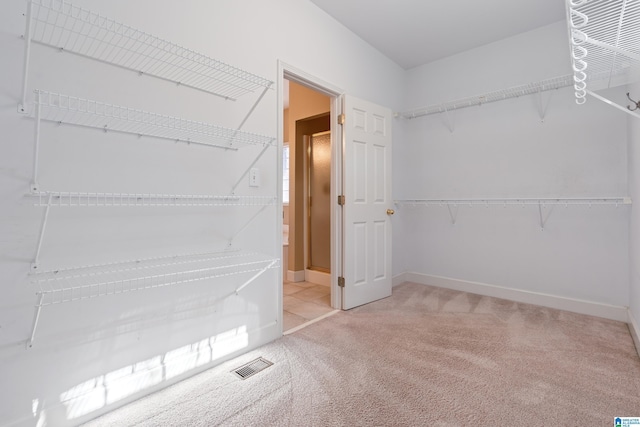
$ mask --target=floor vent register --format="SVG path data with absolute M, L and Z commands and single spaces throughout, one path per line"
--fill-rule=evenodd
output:
M 244 380 L 273 365 L 273 363 L 261 357 L 260 357 L 232 371 L 235 375 Z

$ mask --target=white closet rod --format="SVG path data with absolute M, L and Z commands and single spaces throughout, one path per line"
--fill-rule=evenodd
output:
M 441 103 L 402 112 L 395 115 L 408 119 L 434 114 L 445 113 L 457 109 L 470 107 L 527 95 L 536 94 L 544 92 L 574 85 L 573 75 L 565 75 L 561 76 L 495 91 L 456 100 Z
M 631 197 L 607 197 L 605 198 L 494 198 L 472 199 L 412 199 L 396 200 L 395 204 L 400 206 L 403 205 L 423 205 L 427 206 L 432 205 L 436 206 L 483 205 L 559 205 L 632 205 Z

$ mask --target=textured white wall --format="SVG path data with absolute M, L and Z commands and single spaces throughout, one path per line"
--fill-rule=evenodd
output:
M 16 113 L 21 86 L 25 0 L 6 0 L 0 18 L 0 127 L 3 141 L 0 145 L 0 414 L 0 425 L 35 425 L 45 419 L 48 425 L 73 425 L 166 384 L 169 362 L 186 376 L 204 367 L 198 348 L 200 342 L 223 332 L 247 329 L 250 333 L 237 349 L 242 352 L 279 336 L 278 297 L 281 286 L 277 269 L 267 272 L 238 298 L 216 301 L 217 296 L 237 285 L 232 279 L 142 292 L 44 308 L 34 347 L 25 351 L 24 344 L 30 330 L 36 294 L 26 275 L 34 254 L 43 208 L 33 208 L 25 198 L 31 177 L 34 122 Z M 268 2 L 256 0 L 125 1 L 78 0 L 76 4 L 275 81 L 279 59 L 357 96 L 395 109 L 399 105 L 403 71 L 307 1 L 283 0 Z M 42 130 L 40 186 L 52 190 L 225 194 L 259 149 L 250 148 L 237 156 L 214 150 L 97 131 L 45 124 Z M 42 265 L 46 268 L 224 248 L 226 239 L 255 213 L 253 209 L 53 209 L 42 250 Z M 231 127 L 237 126 L 256 97 L 229 103 L 208 95 L 35 45 L 29 86 Z M 275 256 L 282 255 L 275 225 L 281 221 L 281 212 L 269 207 L 236 241 L 237 247 L 254 249 Z M 243 130 L 276 135 L 276 90 L 269 92 Z M 259 163 L 262 185 L 258 190 L 241 184 L 238 194 L 276 194 L 277 150 L 271 149 Z M 118 386 L 137 393 L 118 395 Z M 78 393 L 70 405 L 68 390 Z
M 606 197 L 627 195 L 626 118 L 624 114 L 594 99 L 583 106 L 576 105 L 570 88 L 543 94 L 543 102 L 548 104 L 545 121 L 541 124 L 535 95 L 453 111 L 454 133 L 449 132 L 441 115 L 412 119 L 405 125 L 405 137 L 394 153 L 402 168 L 395 171 L 396 199 L 433 198 Z M 628 301 L 628 207 L 556 207 L 550 215 L 544 231 L 540 230 L 537 207 L 475 207 L 461 206 L 456 224 L 452 225 L 446 207 L 402 208 L 403 229 L 412 231 L 405 236 L 408 271 L 624 307 Z M 479 94 L 567 74 L 570 70 L 565 24 L 562 22 L 407 71 L 406 106 L 412 108 Z M 610 91 L 609 96 L 624 97 L 624 90 Z

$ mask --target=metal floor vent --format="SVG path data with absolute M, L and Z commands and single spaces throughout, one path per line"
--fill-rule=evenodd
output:
M 241 379 L 246 379 L 263 370 L 273 365 L 273 363 L 261 357 L 260 357 L 232 371 L 235 374 Z

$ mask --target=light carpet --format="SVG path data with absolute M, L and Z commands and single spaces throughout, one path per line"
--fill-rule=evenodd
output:
M 640 416 L 640 362 L 626 324 L 552 309 L 411 283 L 406 283 L 394 288 L 392 297 L 345 312 L 340 312 L 265 346 L 90 422 L 88 426 L 373 426 L 489 426 L 504 425 L 539 426 L 612 426 L 615 416 Z M 259 356 L 272 360 L 274 365 L 246 380 L 238 379 L 228 371 Z

